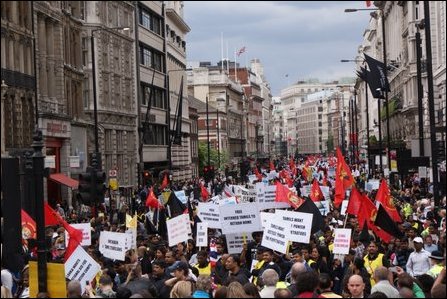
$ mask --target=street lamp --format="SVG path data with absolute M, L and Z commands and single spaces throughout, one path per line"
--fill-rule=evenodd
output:
M 96 80 L 95 52 L 94 39 L 94 34 L 96 31 L 109 30 L 117 29 L 118 30 L 124 30 L 126 31 L 131 29 L 128 27 L 106 27 L 104 28 L 99 28 L 91 30 L 91 41 L 92 63 L 92 76 L 93 92 L 94 114 L 94 120 L 95 142 L 95 152 L 92 157 L 92 163 L 91 161 L 92 166 L 99 170 L 101 169 L 101 161 L 99 149 L 98 126 L 97 103 Z
M 348 13 L 360 11 L 376 11 L 380 10 L 381 12 L 382 35 L 383 43 L 383 62 L 385 70 L 387 70 L 387 60 L 386 49 L 385 26 L 385 21 L 384 10 L 379 8 L 375 9 L 355 9 L 349 8 L 351 9 L 345 9 L 344 12 Z M 389 115 L 388 96 L 388 92 L 385 88 L 384 92 L 385 96 L 386 123 L 387 137 L 387 161 L 388 169 L 391 170 L 390 157 L 389 153 L 390 151 L 390 136 Z M 380 156 L 381 158 L 382 154 L 380 151 Z M 379 122 L 381 121 L 379 117 Z

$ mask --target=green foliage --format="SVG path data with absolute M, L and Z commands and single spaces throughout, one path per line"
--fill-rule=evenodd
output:
M 203 177 L 203 168 L 207 165 L 208 161 L 208 153 L 207 142 L 205 141 L 199 141 L 198 153 L 199 163 L 199 175 Z M 210 148 L 210 164 L 215 166 L 216 170 L 218 167 L 218 152 L 216 149 Z M 227 164 L 229 160 L 229 153 L 227 152 L 220 152 L 220 166 L 221 166 L 219 170 L 223 170 L 225 168 L 225 164 Z

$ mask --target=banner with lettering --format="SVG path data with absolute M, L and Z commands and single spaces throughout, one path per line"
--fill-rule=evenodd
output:
M 86 282 L 91 282 L 95 277 L 97 273 L 101 270 L 101 266 L 79 245 L 74 252 L 70 255 L 69 259 L 65 262 L 64 266 L 65 270 L 65 277 L 70 280 L 78 280 L 81 285 L 82 292 L 84 292 Z
M 200 218 L 202 222 L 207 222 L 209 228 L 221 228 L 220 217 L 220 213 L 219 206 L 215 204 L 211 203 L 203 203 L 199 202 L 198 207 L 198 212 L 197 214 L 199 218 Z
M 199 222 L 198 224 L 197 222 L 197 227 L 196 246 L 199 247 L 207 247 L 208 245 L 208 224 L 205 222 Z
M 276 185 L 267 185 L 263 183 L 258 183 L 255 185 L 256 195 L 256 201 L 258 204 L 259 210 L 272 209 L 272 208 L 279 209 L 284 208 L 288 208 L 291 206 L 287 203 L 283 202 L 275 202 L 276 192 Z
M 288 228 L 285 234 L 289 237 L 286 239 L 295 242 L 303 243 L 308 244 L 310 240 L 312 226 L 313 214 L 307 213 L 289 211 L 281 210 L 276 210 L 275 213 L 279 218 L 279 221 Z
M 282 222 L 281 216 L 275 214 L 275 216 L 267 220 L 266 226 L 264 230 L 263 238 L 261 244 L 263 246 L 282 253 L 286 254 L 289 242 L 288 241 L 289 228 L 287 223 Z
M 82 240 L 80 244 L 80 246 L 90 246 L 91 244 L 91 224 L 89 223 L 80 223 L 78 224 L 69 224 L 73 227 L 82 231 Z M 65 233 L 65 246 L 68 247 L 69 237 L 69 235 L 66 230 Z
M 99 241 L 99 249 L 102 254 L 107 258 L 119 260 L 124 261 L 125 257 L 126 248 L 130 248 L 130 244 L 133 242 L 129 239 L 132 237 L 128 234 L 124 233 L 111 232 L 105 231 L 101 231 Z
M 333 253 L 336 254 L 349 254 L 350 245 L 351 241 L 351 229 L 339 229 L 338 228 L 334 229 L 334 231 L 335 235 L 334 240 L 333 246 L 334 244 Z
M 185 225 L 185 217 L 183 216 L 187 216 L 189 215 L 183 214 L 178 216 L 171 219 L 167 220 L 167 230 L 168 234 L 169 246 L 174 246 L 181 242 L 185 242 L 189 239 L 188 234 L 188 225 Z
M 250 233 L 244 233 L 242 234 L 228 234 L 227 233 L 226 238 L 228 253 L 231 254 L 240 254 L 243 248 L 244 243 L 247 243 L 253 240 L 253 239 Z
M 244 204 L 219 206 L 220 214 L 220 220 L 222 227 L 222 234 L 232 234 L 245 232 L 262 231 L 260 220 L 259 212 L 257 208 L 256 204 L 252 203 L 242 203 Z

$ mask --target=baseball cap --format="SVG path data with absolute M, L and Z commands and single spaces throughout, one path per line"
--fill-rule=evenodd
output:
M 415 243 L 423 243 L 423 239 L 420 237 L 415 237 L 413 241 Z
M 437 250 L 436 250 L 434 251 L 433 251 L 431 255 L 429 257 L 436 260 L 444 260 L 444 257 L 442 252 Z

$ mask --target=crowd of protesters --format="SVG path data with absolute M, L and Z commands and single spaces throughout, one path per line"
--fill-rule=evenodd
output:
M 445 253 L 446 249 L 446 207 L 445 196 L 441 201 L 441 206 L 435 208 L 430 185 L 415 174 L 400 180 L 396 178 L 390 183 L 391 195 L 403 221 L 397 225 L 403 236 L 386 243 L 370 231 L 365 235 L 359 228 L 357 217 L 350 215 L 342 215 L 340 209 L 332 207 L 324 217 L 324 227 L 310 238 L 309 244 L 291 243 L 288 254 L 279 253 L 261 245 L 263 231 L 251 233 L 253 240 L 245 243 L 240 254 L 228 254 L 225 236 L 219 229 L 208 229 L 209 247 L 196 247 L 194 230 L 189 241 L 169 247 L 166 234 L 154 222 L 154 211 L 144 206 L 149 191 L 147 187 L 135 190 L 133 200 L 126 202 L 118 200 L 118 205 L 107 205 L 99 214 L 84 208 L 78 210 L 56 207 L 58 212 L 70 223 L 90 222 L 92 233 L 92 245 L 85 249 L 101 266 L 101 272 L 83 289 L 78 281 L 67 281 L 67 298 L 221 298 L 394 298 L 446 298 L 446 286 Z M 125 261 L 106 259 L 99 251 L 99 236 L 102 231 L 125 232 L 126 213 L 138 212 L 137 247 L 126 252 Z M 21 273 L 11 273 L 6 262 L 2 264 L 2 298 L 50 297 L 46 293 L 29 294 L 29 270 L 27 265 Z M 60 227 L 47 227 L 46 232 L 51 247 L 48 253 L 48 261 L 64 263 L 65 243 L 64 229 Z M 170 190 L 184 190 L 187 197 L 191 199 L 193 210 L 191 224 L 194 228 L 199 220 L 194 208 L 201 200 L 201 180 L 197 179 L 189 182 L 170 182 Z M 353 229 L 349 255 L 333 254 L 334 229 L 342 227 Z M 241 181 L 234 177 L 223 174 L 207 185 L 211 196 L 222 194 L 227 186 L 246 183 L 246 177 Z M 327 178 L 327 185 L 334 187 L 334 180 L 325 177 L 327 164 L 318 162 L 311 166 L 314 175 L 320 182 Z M 358 189 L 364 191 L 367 178 L 361 167 L 355 167 L 353 173 Z M 301 171 L 292 179 L 299 196 L 301 187 L 310 182 Z M 36 258 L 35 250 L 31 242 L 24 246 L 24 261 Z M 276 161 L 277 170 L 288 169 L 287 162 Z M 156 183 L 154 190 L 157 196 L 161 193 Z M 258 164 L 260 173 L 268 171 Z M 303 165 L 305 161 L 297 161 L 297 165 Z M 369 198 L 376 196 L 373 191 Z

